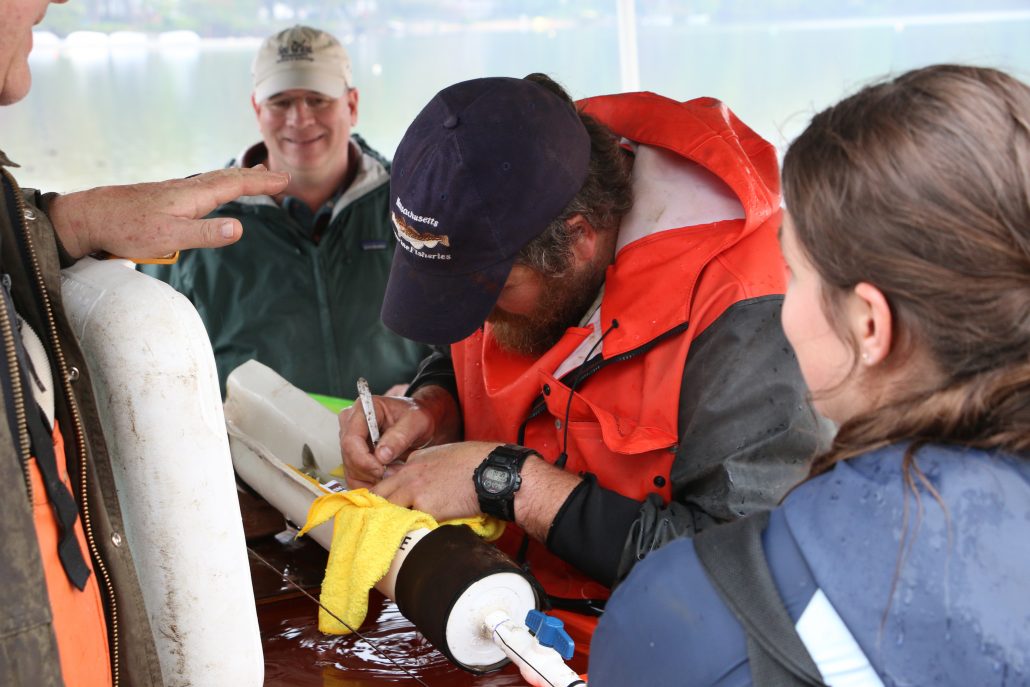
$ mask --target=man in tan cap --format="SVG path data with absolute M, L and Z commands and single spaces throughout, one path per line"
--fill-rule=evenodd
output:
M 353 85 L 349 55 L 331 34 L 309 27 L 295 26 L 264 40 L 254 60 L 252 104 L 262 138 L 229 164 L 245 167 L 264 163 L 270 170 L 290 172 L 290 185 L 279 195 L 246 197 L 219 207 L 213 216 L 238 218 L 245 226 L 245 238 L 230 251 L 191 250 L 175 265 L 148 268 L 148 272 L 170 283 L 194 303 L 206 325 L 213 346 L 223 391 L 227 375 L 237 366 L 254 357 L 306 391 L 353 398 L 355 380 L 362 375 L 381 392 L 410 379 L 427 349 L 391 333 L 381 324 L 379 314 L 396 239 L 390 222 L 388 163 L 352 131 L 358 119 L 358 91 Z

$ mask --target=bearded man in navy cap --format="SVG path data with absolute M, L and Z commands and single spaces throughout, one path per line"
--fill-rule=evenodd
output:
M 382 312 L 384 323 L 402 336 L 445 347 L 424 362 L 407 398 L 375 398 L 376 413 L 385 431 L 373 448 L 361 413 L 341 414 L 341 441 L 348 482 L 444 520 L 485 513 L 513 522 L 498 545 L 530 566 L 575 637 L 588 636 L 612 586 L 649 552 L 671 540 L 773 505 L 801 478 L 822 434 L 778 318 L 786 280 L 777 241 L 780 200 L 775 150 L 713 98 L 680 103 L 648 92 L 593 98 L 574 104 L 557 84 L 541 74 L 522 79 L 488 78 L 458 83 L 438 93 L 411 124 L 397 151 L 391 184 L 391 213 L 398 242 Z

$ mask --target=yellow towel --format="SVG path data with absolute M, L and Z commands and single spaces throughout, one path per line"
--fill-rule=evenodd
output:
M 403 538 L 408 532 L 421 528 L 432 530 L 439 526 L 433 517 L 425 513 L 398 506 L 364 489 L 336 493 L 329 493 L 316 499 L 310 507 L 306 523 L 298 537 L 334 517 L 334 529 L 325 576 L 321 590 L 322 607 L 319 612 L 319 629 L 326 634 L 346 634 L 362 624 L 367 613 L 369 592 L 377 582 L 385 576 Z M 449 521 L 443 524 L 468 525 L 478 534 L 490 542 L 503 533 L 505 523 L 488 515 Z M 333 613 L 347 624 L 338 622 Z

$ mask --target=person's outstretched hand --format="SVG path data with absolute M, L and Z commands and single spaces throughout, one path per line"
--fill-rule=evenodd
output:
M 243 195 L 274 195 L 284 190 L 289 182 L 288 174 L 268 171 L 260 165 L 251 169 L 231 168 L 206 173 L 187 178 L 161 182 L 102 187 L 58 196 L 51 201 L 48 213 L 58 236 L 66 251 L 76 258 L 98 251 L 104 251 L 121 257 L 142 259 L 160 257 L 188 248 L 225 246 L 238 240 L 243 233 L 239 220 L 225 218 L 200 219 L 222 204 Z

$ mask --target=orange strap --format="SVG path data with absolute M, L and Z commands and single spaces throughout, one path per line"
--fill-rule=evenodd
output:
M 98 586 L 97 574 L 90 575 L 84 589 L 80 591 L 70 583 L 59 558 L 57 548 L 59 536 L 58 523 L 48 499 L 41 474 L 33 457 L 29 464 L 35 526 L 45 573 L 47 590 L 53 615 L 53 627 L 56 635 L 62 673 L 66 687 L 109 687 L 112 683 L 106 619 Z M 61 479 L 70 489 L 63 438 L 55 421 L 53 433 L 54 450 Z M 82 551 L 89 551 L 80 519 L 75 522 L 75 533 Z M 88 555 L 85 562 L 92 568 Z

